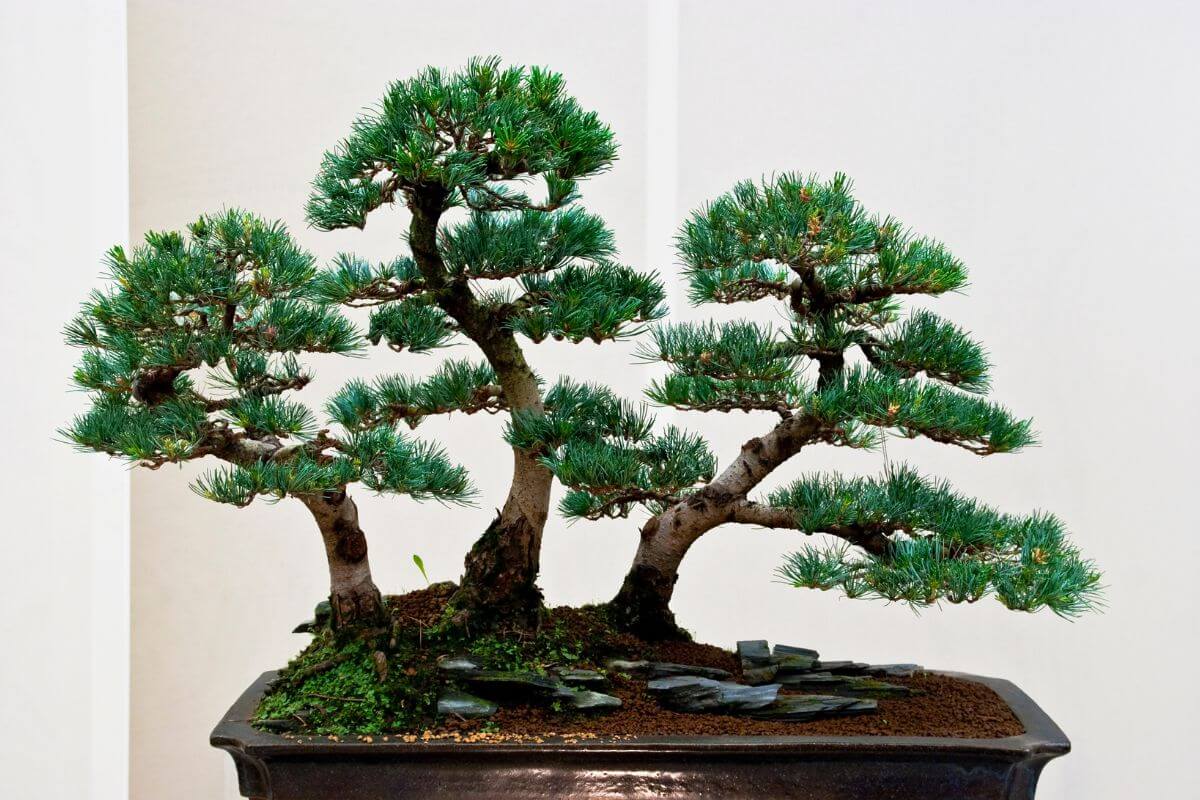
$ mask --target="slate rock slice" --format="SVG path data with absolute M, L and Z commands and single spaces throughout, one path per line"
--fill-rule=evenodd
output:
M 869 664 L 846 660 L 840 661 L 818 661 L 814 668 L 820 671 L 830 672 L 836 674 L 863 674 L 870 666 Z
M 805 656 L 815 661 L 820 657 L 818 651 L 807 648 L 780 644 L 776 644 L 772 649 L 772 655 L 777 656 Z
M 770 663 L 778 668 L 779 675 L 792 674 L 814 670 L 819 658 L 817 651 L 805 648 L 777 644 L 773 648 Z
M 721 681 L 695 676 L 674 676 L 652 680 L 647 685 L 647 690 L 667 708 L 692 713 L 740 713 L 765 708 L 777 700 L 780 685 L 747 686 L 730 681 Z
M 912 677 L 916 674 L 924 671 L 923 666 L 916 664 L 882 664 L 880 665 L 870 665 L 865 671 L 866 674 L 879 677 L 904 678 Z
M 440 671 L 454 675 L 465 675 L 483 671 L 481 665 L 466 655 L 460 655 L 456 656 L 444 656 L 438 659 L 437 666 Z
M 606 685 L 608 679 L 601 673 L 596 671 L 583 669 L 564 669 L 556 670 L 557 677 L 566 685 L 576 687 L 600 687 Z
M 292 631 L 292 633 L 297 634 L 305 633 L 309 634 L 314 633 L 317 629 L 317 624 L 315 619 L 313 620 L 309 620 L 299 623 Z
M 535 673 L 483 670 L 476 672 L 465 673 L 461 677 L 472 689 L 487 698 L 499 701 L 516 702 L 544 701 L 554 697 L 565 686 L 557 681 Z
M 647 691 L 656 697 L 663 706 L 676 710 L 697 713 L 715 710 L 718 705 L 721 693 L 719 681 L 697 676 L 677 676 L 653 680 L 647 683 Z
M 777 680 L 785 687 L 804 690 L 814 689 L 836 695 L 851 697 L 905 697 L 913 693 L 909 687 L 890 683 L 870 677 L 849 675 L 838 675 L 826 672 L 816 672 L 781 676 Z
M 437 715 L 442 716 L 457 716 L 466 719 L 473 719 L 493 716 L 498 710 L 498 706 L 494 703 L 467 693 L 455 690 L 446 690 L 439 696 L 437 704 Z
M 604 693 L 588 690 L 568 690 L 556 696 L 566 702 L 574 709 L 584 711 L 601 711 L 614 709 L 622 706 L 622 702 L 619 698 Z
M 775 681 L 779 668 L 773 665 L 759 667 L 744 667 L 742 671 L 742 682 L 751 686 L 767 684 Z
M 613 660 L 605 664 L 608 668 L 615 671 L 652 679 L 679 676 L 695 676 L 708 678 L 716 680 L 724 680 L 731 677 L 731 673 L 723 669 L 665 662 L 634 661 L 622 660 Z
M 768 706 L 776 701 L 781 686 L 777 683 L 758 686 L 747 686 L 731 682 L 720 682 L 721 693 L 719 698 L 722 710 L 727 712 L 738 713 L 757 710 Z
M 835 694 L 859 697 L 889 698 L 910 696 L 915 693 L 910 687 L 902 685 L 889 683 L 875 678 L 862 676 L 845 676 L 846 683 L 834 690 Z
M 737 642 L 736 647 L 737 654 L 744 669 L 763 667 L 771 664 L 771 654 L 768 642 L 764 640 L 746 640 Z
M 836 676 L 828 672 L 810 672 L 786 673 L 780 674 L 776 680 L 784 686 L 801 688 L 814 687 L 823 689 L 844 684 L 845 676 Z
M 802 721 L 824 717 L 857 714 L 873 711 L 878 707 L 875 700 L 823 695 L 798 695 L 782 695 L 769 707 L 754 712 L 750 715 L 757 719 L 776 721 Z

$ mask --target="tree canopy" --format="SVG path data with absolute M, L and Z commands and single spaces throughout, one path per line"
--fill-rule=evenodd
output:
M 829 180 L 789 173 L 760 182 L 744 182 L 691 215 L 677 237 L 692 303 L 734 303 L 773 299 L 787 303 L 787 325 L 773 325 L 775 310 L 751 320 L 658 325 L 639 350 L 644 362 L 668 364 L 668 374 L 651 382 L 646 394 L 656 404 L 685 410 L 770 412 L 780 416 L 773 434 L 787 441 L 785 452 L 766 462 L 754 453 L 764 440 L 754 439 L 721 475 L 703 438 L 673 427 L 658 435 L 605 437 L 601 442 L 561 445 L 543 460 L 571 490 L 560 505 L 567 517 L 625 516 L 640 503 L 656 514 L 685 503 L 725 503 L 725 520 L 834 536 L 834 546 L 806 545 L 786 559 L 779 576 L 797 586 L 842 590 L 850 597 L 878 597 L 915 604 L 973 601 L 992 593 L 1010 608 L 1073 615 L 1096 603 L 1100 575 L 1067 539 L 1061 522 L 1049 514 L 1006 515 L 957 494 L 943 481 L 922 477 L 906 466 L 893 466 L 877 479 L 813 475 L 752 501 L 728 487 L 747 483 L 739 469 L 762 471 L 747 482 L 753 486 L 808 442 L 875 450 L 887 434 L 951 444 L 979 455 L 1016 452 L 1036 442 L 1031 423 L 985 398 L 990 388 L 987 353 L 959 327 L 922 308 L 904 314 L 899 300 L 905 295 L 937 296 L 966 286 L 966 268 L 941 243 L 911 234 L 894 219 L 869 214 L 853 196 L 850 181 L 840 174 Z M 861 361 L 847 362 L 855 350 Z
M 439 448 L 386 431 L 332 433 L 318 424 L 315 413 L 289 396 L 312 380 L 297 356 L 312 353 L 354 354 L 361 346 L 361 336 L 339 312 L 312 300 L 315 259 L 296 244 L 282 224 L 267 222 L 238 208 L 200 217 L 183 232 L 152 232 L 129 253 L 117 247 L 107 253 L 109 288 L 95 291 L 66 330 L 67 341 L 84 350 L 73 381 L 92 396 L 91 407 L 63 431 L 79 448 L 102 452 L 153 468 L 211 455 L 230 463 L 198 480 L 194 488 L 206 498 L 241 506 L 261 495 L 272 499 L 334 491 L 358 481 L 373 489 L 447 501 L 466 501 L 472 491 L 464 470 L 450 463 Z

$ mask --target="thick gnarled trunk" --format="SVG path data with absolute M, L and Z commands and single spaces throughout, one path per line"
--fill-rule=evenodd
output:
M 648 639 L 677 638 L 687 636 L 677 625 L 670 607 L 680 564 L 690 548 L 703 534 L 723 523 L 741 521 L 769 525 L 756 517 L 754 504 L 746 501 L 746 495 L 774 469 L 796 453 L 820 431 L 817 422 L 804 415 L 784 419 L 766 436 L 754 438 L 744 444 L 738 457 L 710 484 L 651 518 L 643 528 L 637 552 L 620 590 L 608 606 L 611 619 L 620 627 Z
M 514 471 L 509 493 L 499 515 L 468 553 L 460 589 L 450 601 L 453 623 L 478 629 L 502 622 L 519 626 L 536 626 L 541 609 L 541 594 L 536 585 L 539 568 L 542 534 L 548 515 L 553 474 L 538 462 L 533 454 L 514 448 Z M 539 384 L 504 317 L 477 302 L 466 281 L 449 277 L 437 245 L 437 229 L 446 198 L 445 190 L 433 185 L 411 195 L 408 203 L 413 215 L 408 238 L 414 259 L 438 304 L 482 351 L 500 382 L 505 407 L 510 411 L 544 412 Z
M 358 523 L 357 507 L 347 493 L 343 490 L 319 495 L 298 496 L 316 520 L 322 536 L 330 575 L 330 602 L 334 629 L 381 624 L 386 619 L 382 597 L 371 576 L 366 538 Z
M 452 599 L 453 621 L 457 624 L 478 629 L 501 624 L 530 628 L 537 626 L 542 605 L 542 594 L 536 583 L 540 567 L 540 554 L 543 532 L 548 516 L 553 475 L 530 453 L 513 448 L 513 474 L 509 494 L 499 514 L 474 544 L 466 557 L 460 589 Z M 535 407 L 540 410 L 540 397 Z

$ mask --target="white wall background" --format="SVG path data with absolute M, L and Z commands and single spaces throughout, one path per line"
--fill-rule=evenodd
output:
M 77 456 L 54 433 L 81 409 L 82 397 L 69 391 L 76 353 L 63 345 L 59 332 L 97 279 L 100 253 L 125 239 L 128 226 L 125 3 L 121 0 L 44 0 L 38 3 L 0 3 L 0 268 L 3 272 L 0 312 L 0 362 L 3 366 L 0 417 L 4 422 L 4 454 L 0 463 L 0 501 L 5 511 L 0 572 L 0 798 L 60 800 L 108 800 L 127 796 L 129 618 L 128 471 L 103 459 Z
M 512 61 L 550 64 L 568 75 L 572 91 L 613 125 L 624 147 L 616 169 L 585 186 L 586 204 L 610 219 L 627 262 L 671 273 L 668 237 L 686 211 L 743 177 L 784 169 L 850 172 L 867 204 L 947 242 L 973 268 L 971 292 L 935 304 L 992 348 L 997 397 L 1038 422 L 1045 446 L 1019 456 L 984 459 L 923 443 L 894 443 L 890 452 L 1008 509 L 1054 509 L 1108 573 L 1110 611 L 1075 623 L 1007 612 L 994 603 L 924 613 L 791 590 L 770 581 L 788 537 L 731 528 L 704 538 L 684 568 L 676 609 L 701 639 L 721 643 L 752 636 L 812 645 L 835 657 L 905 661 L 1007 676 L 1029 691 L 1072 735 L 1077 751 L 1045 773 L 1042 798 L 1183 797 L 1196 790 L 1186 777 L 1199 705 L 1184 676 L 1195 661 L 1197 599 L 1189 583 L 1199 544 L 1186 501 L 1195 472 L 1188 418 L 1198 399 L 1189 305 L 1199 286 L 1190 224 L 1198 209 L 1196 6 L 1183 3 L 737 3 L 457 3 L 450 14 L 427 5 L 352 0 L 338 5 L 133 0 L 129 7 L 132 232 L 182 224 L 198 213 L 233 202 L 288 221 L 306 245 L 325 258 L 344 248 L 382 259 L 394 253 L 404 216 L 374 217 L 366 232 L 316 233 L 303 226 L 302 207 L 322 150 L 342 135 L 358 109 L 377 100 L 386 82 L 431 63 L 454 67 L 472 54 L 497 52 Z M 282 505 L 237 511 L 204 503 L 186 490 L 190 470 L 135 474 L 133 488 L 133 798 L 235 797 L 224 756 L 207 748 L 207 731 L 228 702 L 261 670 L 282 663 L 302 642 L 286 633 L 325 591 L 320 546 L 301 508 Z M 67 137 L 64 123 L 5 147 L 5 234 L 24 233 L 8 263 L 23 307 L 3 320 L 6 363 L 45 387 L 35 395 L 4 393 L 30 443 L 5 492 L 54 494 L 53 485 L 26 479 L 28 458 L 76 487 L 92 485 L 89 462 L 50 452 L 44 436 L 77 402 L 60 392 L 70 358 L 53 335 L 92 274 L 99 249 L 125 233 L 119 213 L 77 243 L 63 236 L 64 189 L 79 172 L 50 173 L 29 163 L 23 141 L 72 154 L 100 139 Z M 420 552 L 436 580 L 457 576 L 465 549 L 491 516 L 490 504 L 468 512 L 367 497 L 360 500 L 378 581 L 391 592 L 420 584 L 409 555 Z M 554 604 L 597 600 L 612 594 L 634 545 L 636 525 L 553 525 L 547 535 L 543 587 Z M 40 705 L 3 706 L 5 724 L 60 718 L 88 701 L 71 693 L 87 659 L 61 642 L 78 620 L 57 600 L 31 650 L 47 686 L 64 687 Z M 12 565 L 49 549 L 66 588 L 89 581 L 85 509 L 62 502 L 19 522 Z M 509 463 L 494 419 L 456 419 L 422 426 L 471 468 L 489 504 L 501 502 Z M 650 374 L 630 367 L 628 345 L 530 347 L 537 368 L 603 380 L 634 397 Z M 59 103 L 99 74 L 85 44 L 56 29 L 75 61 L 55 64 L 37 95 L 20 98 L 50 121 L 75 119 L 87 102 Z M 434 360 L 383 352 L 366 361 L 322 360 L 314 401 L 353 373 L 432 369 Z M 693 417 L 724 456 L 768 422 L 761 417 Z M 879 457 L 819 450 L 793 467 L 876 471 Z M 29 61 L 5 48 L 5 76 L 30 73 Z M 29 670 L 4 663 L 4 686 L 28 680 Z M 41 597 L 18 590 L 17 609 L 41 611 Z M 21 762 L 47 757 L 28 743 L 14 752 Z M 24 568 L 17 589 L 42 585 Z M 72 200 L 112 197 L 89 188 Z M 63 291 L 45 292 L 50 268 Z M 99 170 L 121 161 L 92 157 Z M 680 318 L 700 315 L 676 302 Z

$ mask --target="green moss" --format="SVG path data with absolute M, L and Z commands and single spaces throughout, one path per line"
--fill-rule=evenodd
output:
M 543 628 L 534 635 L 527 637 L 491 634 L 466 642 L 466 651 L 479 660 L 483 667 L 491 669 L 545 673 L 548 666 L 575 666 L 585 659 L 585 644 L 560 621 Z
M 615 653 L 614 634 L 602 614 L 590 609 L 557 609 L 548 613 L 537 631 L 494 631 L 472 637 L 457 629 L 441 627 L 434 622 L 441 610 L 440 606 L 422 623 L 414 621 L 412 603 L 401 602 L 406 598 L 391 598 L 392 628 L 337 636 L 326 626 L 315 628 L 313 642 L 284 668 L 258 708 L 254 721 L 274 730 L 289 729 L 298 733 L 331 735 L 371 735 L 413 733 L 435 726 L 437 697 L 447 683 L 436 667 L 440 656 L 468 654 L 487 669 L 547 673 L 553 668 L 597 668 Z M 385 672 L 376 667 L 379 657 L 386 661 Z M 427 591 L 445 593 L 442 586 Z
M 328 631 L 319 634 L 316 640 L 281 672 L 279 681 L 263 700 L 255 716 L 255 721 L 277 720 L 295 722 L 297 730 L 312 733 L 345 735 L 350 734 L 374 735 L 414 730 L 432 722 L 436 708 L 437 690 L 435 669 L 423 664 L 422 656 L 406 645 L 386 654 L 388 668 L 382 680 L 375 661 L 376 642 L 357 640 L 340 642 Z

